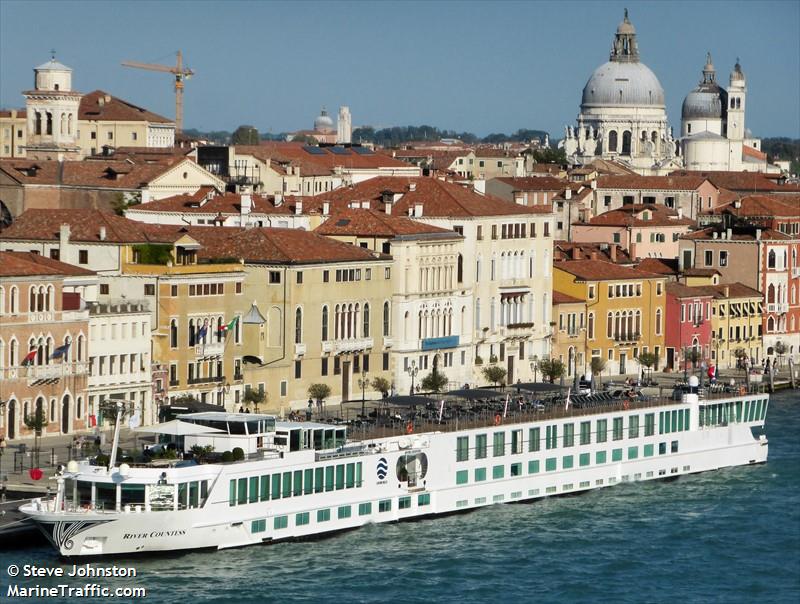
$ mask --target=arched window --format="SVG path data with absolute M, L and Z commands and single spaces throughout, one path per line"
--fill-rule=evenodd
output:
M 48 112 L 46 114 L 46 134 L 48 135 L 52 135 L 53 133 L 53 117 L 52 113 Z
M 768 268 L 775 268 L 776 264 L 776 254 L 774 250 L 770 250 L 768 254 Z
M 630 131 L 627 130 L 623 132 L 622 141 L 622 146 L 621 155 L 631 155 L 631 141 L 632 135 Z
M 329 317 L 329 313 L 327 305 L 323 305 L 322 310 L 322 316 L 321 337 L 322 341 L 327 341 L 328 339 L 329 330 L 328 321 Z
M 9 367 L 16 367 L 18 364 L 18 344 L 17 340 L 12 338 L 9 344 Z
M 589 339 L 594 339 L 595 316 L 593 312 L 588 314 L 587 330 L 588 334 L 587 335 Z
M 13 315 L 17 314 L 19 307 L 19 291 L 16 286 L 12 286 L 10 290 L 9 299 L 9 314 Z
M 75 413 L 75 418 L 77 419 L 81 419 L 83 414 L 83 400 L 81 396 L 78 396 L 76 400 Z
M 768 290 L 767 299 L 768 303 L 774 303 L 775 301 L 775 288 L 773 284 L 768 285 Z
M 490 328 L 493 332 L 496 326 L 496 302 L 493 297 L 490 302 Z
M 768 319 L 767 326 L 767 331 L 770 332 L 774 332 L 775 330 L 775 323 L 774 319 L 771 315 Z
M 475 304 L 475 327 L 476 331 L 481 329 L 480 310 L 480 299 L 476 299 Z
M 614 320 L 612 312 L 607 312 L 607 337 L 612 339 L 614 332 L 614 327 L 613 322 Z
M 190 347 L 195 345 L 195 324 L 194 319 L 190 319 L 188 325 L 188 344 Z
M 363 336 L 361 337 L 368 338 L 370 335 L 370 311 L 369 304 L 365 302 L 363 309 Z
M 298 344 L 302 342 L 302 310 L 298 307 L 295 314 L 295 343 Z
M 38 135 L 42 135 L 42 116 L 41 112 L 37 111 L 36 110 L 35 114 L 34 127 L 34 134 Z
M 383 334 L 385 337 L 390 335 L 390 311 L 389 302 L 384 302 L 383 309 Z
M 476 261 L 476 281 L 480 281 L 481 273 L 481 258 L 479 255 Z
M 171 319 L 170 324 L 170 348 L 177 348 L 178 344 L 178 328 L 176 319 Z
M 616 130 L 612 130 L 609 132 L 608 145 L 608 152 L 616 152 L 618 147 L 618 135 Z
M 29 290 L 29 312 L 37 312 L 37 305 L 36 290 L 35 286 L 31 286 Z
M 460 254 L 458 254 L 457 261 L 457 282 L 462 284 L 463 280 L 463 256 Z

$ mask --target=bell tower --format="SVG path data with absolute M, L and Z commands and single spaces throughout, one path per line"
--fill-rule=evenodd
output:
M 730 82 L 728 90 L 727 129 L 727 138 L 731 140 L 742 141 L 745 137 L 746 78 L 743 72 L 738 58 L 733 70 L 730 75 Z
M 79 105 L 82 95 L 72 90 L 72 69 L 55 60 L 54 51 L 50 60 L 34 69 L 35 76 L 34 89 L 23 93 L 26 98 L 27 122 L 27 142 L 26 151 L 27 157 L 34 159 L 79 159 L 80 149 L 77 142 L 78 132 Z

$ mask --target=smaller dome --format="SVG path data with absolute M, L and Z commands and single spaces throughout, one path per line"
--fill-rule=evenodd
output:
M 727 92 L 717 84 L 715 69 L 709 52 L 703 70 L 703 77 L 698 86 L 685 97 L 682 107 L 682 119 L 722 119 L 727 106 Z
M 315 119 L 314 124 L 314 130 L 318 132 L 329 132 L 334 130 L 334 124 L 333 120 L 329 117 L 327 111 L 323 108 L 319 116 Z
M 71 68 L 57 61 L 53 58 L 50 60 L 35 68 L 38 71 L 72 71 Z

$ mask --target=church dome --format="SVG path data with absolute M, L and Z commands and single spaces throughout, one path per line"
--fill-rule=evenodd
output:
M 582 107 L 615 106 L 629 106 L 634 105 L 664 107 L 665 103 L 663 88 L 655 74 L 645 65 L 639 62 L 620 62 L 612 60 L 597 68 L 587 82 L 583 90 L 582 101 Z
M 334 130 L 334 124 L 333 120 L 329 117 L 327 111 L 323 108 L 320 115 L 315 119 L 314 124 L 314 130 L 318 132 L 330 132 Z
M 42 64 L 35 68 L 35 70 L 40 71 L 72 71 L 71 68 L 55 60 L 55 58 L 50 58 L 52 59 Z
M 720 119 L 724 117 L 724 112 L 727 106 L 727 92 L 717 84 L 715 70 L 709 53 L 703 72 L 703 77 L 698 86 L 685 97 L 682 107 L 682 119 Z

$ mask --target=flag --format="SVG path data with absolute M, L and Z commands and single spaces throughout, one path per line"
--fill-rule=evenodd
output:
M 62 356 L 65 356 L 70 346 L 70 343 L 67 343 L 59 347 L 54 350 L 50 357 L 51 360 Z
M 238 321 L 238 316 L 232 319 L 227 325 L 220 325 L 219 330 L 222 334 L 227 334 L 228 331 L 233 330 L 236 325 Z
M 568 388 L 566 397 L 565 406 L 565 411 L 568 410 L 571 402 L 570 398 L 570 394 L 571 390 L 572 389 Z
M 438 417 L 438 423 L 441 423 L 442 419 L 445 402 L 443 398 L 440 403 L 440 407 Z
M 507 395 L 504 407 L 503 417 L 504 419 L 507 415 L 508 408 L 510 395 L 508 393 Z
M 204 324 L 198 331 L 196 335 L 196 340 L 200 340 L 206 335 L 207 331 L 207 326 Z
M 32 362 L 35 358 L 37 353 L 37 349 L 35 348 L 31 350 L 30 350 L 28 354 L 24 357 L 21 363 L 22 367 Z

